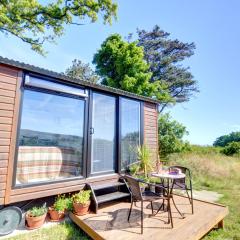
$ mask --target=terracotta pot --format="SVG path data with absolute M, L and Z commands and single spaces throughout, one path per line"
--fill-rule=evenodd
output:
M 54 207 L 49 207 L 48 212 L 50 216 L 50 219 L 54 221 L 58 221 L 62 220 L 65 216 L 65 211 L 58 211 L 53 208 Z
M 45 214 L 41 216 L 35 217 L 30 216 L 29 213 L 26 213 L 26 216 L 27 228 L 32 229 L 40 228 L 44 223 L 46 218 L 47 213 L 45 213 Z
M 84 215 L 88 213 L 90 204 L 90 202 L 89 200 L 86 204 L 76 203 L 75 202 L 73 203 L 74 213 L 77 215 Z

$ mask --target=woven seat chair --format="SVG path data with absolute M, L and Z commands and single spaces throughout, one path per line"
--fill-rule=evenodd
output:
M 135 202 L 141 202 L 141 234 L 143 234 L 143 202 L 147 202 L 146 201 L 151 203 L 152 214 L 154 214 L 153 206 L 153 202 L 159 200 L 167 201 L 168 221 L 168 223 L 171 223 L 171 227 L 173 228 L 173 223 L 171 209 L 170 203 L 170 199 L 165 193 L 161 196 L 154 192 L 149 190 L 150 191 L 144 191 L 142 192 L 140 187 L 140 183 L 143 183 L 148 185 L 151 186 L 151 185 L 156 186 L 155 184 L 147 183 L 139 179 L 126 175 L 124 177 L 128 184 L 129 188 L 131 192 L 131 205 L 129 211 L 128 217 L 128 221 L 130 220 L 133 204 Z M 163 187 L 163 191 L 165 191 L 164 189 Z
M 192 184 L 191 171 L 187 167 L 179 166 L 175 165 L 177 166 L 171 166 L 170 165 L 169 170 L 171 170 L 175 168 L 180 169 L 182 173 L 183 173 L 187 176 L 183 179 L 175 179 L 172 181 L 171 188 L 171 193 L 173 189 L 182 190 L 186 192 L 191 206 L 192 214 L 194 213 L 193 202 L 193 193 Z M 190 194 L 189 196 L 189 192 L 190 190 Z

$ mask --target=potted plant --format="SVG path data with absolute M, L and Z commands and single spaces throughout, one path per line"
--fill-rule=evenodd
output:
M 52 206 L 48 208 L 48 211 L 51 221 L 58 221 L 62 220 L 65 216 L 65 212 L 70 208 L 69 205 L 69 198 L 66 198 L 65 195 L 58 195 L 55 200 L 54 204 Z
M 140 162 L 140 170 L 142 170 L 145 178 L 148 178 L 148 174 L 153 170 L 153 165 L 151 157 L 150 151 L 146 145 L 142 145 L 137 147 L 137 153 L 138 159 Z
M 47 212 L 47 208 L 44 204 L 44 206 L 38 207 L 35 206 L 28 210 L 25 217 L 26 221 L 26 227 L 30 229 L 34 229 L 39 228 L 44 224 L 46 218 Z
M 91 190 L 81 190 L 81 191 L 73 195 L 72 198 L 74 213 L 77 215 L 84 215 L 88 213 L 90 204 L 90 200 Z

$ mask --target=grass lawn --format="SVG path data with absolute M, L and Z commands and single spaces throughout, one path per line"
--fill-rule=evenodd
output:
M 180 164 L 189 167 L 192 171 L 193 176 L 194 188 L 200 190 L 206 190 L 215 191 L 224 195 L 219 201 L 219 202 L 225 205 L 229 206 L 229 214 L 225 220 L 225 229 L 211 231 L 203 240 L 240 240 L 240 166 L 240 157 L 226 157 L 216 152 L 206 148 L 205 150 L 182 154 L 173 154 L 170 158 L 170 164 Z M 22 235 L 8 239 L 15 240 L 23 240 L 27 239 L 42 240 L 50 240 L 54 239 L 63 240 L 76 240 L 80 239 L 82 240 L 89 239 L 86 235 L 73 224 L 69 223 L 59 225 L 49 228 L 43 228 L 37 231 L 24 235 Z
M 70 223 L 61 223 L 61 224 L 50 227 L 40 229 L 36 231 L 30 232 L 26 234 L 18 235 L 14 237 L 9 238 L 6 240 L 89 240 L 90 238 L 82 231 L 76 226 L 74 224 Z

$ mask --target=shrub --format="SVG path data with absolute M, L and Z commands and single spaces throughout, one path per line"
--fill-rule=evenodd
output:
M 227 143 L 229 144 L 223 148 L 221 152 L 226 155 L 231 156 L 235 154 L 240 154 L 240 142 L 229 142 L 231 143 Z
M 227 135 L 224 135 L 219 137 L 214 141 L 213 145 L 216 146 L 224 147 L 228 145 L 231 142 L 240 142 L 240 131 L 236 132 L 233 132 Z
M 183 141 L 182 139 L 185 135 L 189 134 L 188 133 L 185 126 L 184 126 L 180 123 L 172 119 L 169 113 L 165 113 L 167 114 L 160 114 L 158 121 L 158 131 L 159 137 L 158 135 L 159 143 L 159 152 L 161 159 L 166 160 L 169 154 L 178 152 L 182 152 L 188 150 L 189 148 L 189 143 Z

